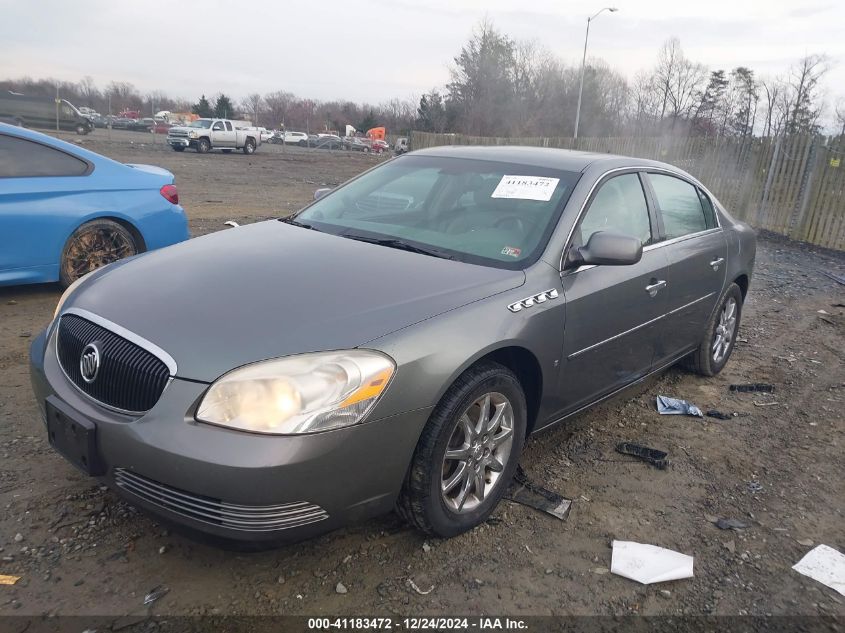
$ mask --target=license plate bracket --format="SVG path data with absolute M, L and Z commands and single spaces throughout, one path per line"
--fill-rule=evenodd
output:
M 97 448 L 97 429 L 96 424 L 80 415 L 50 396 L 46 402 L 46 411 L 48 438 L 52 447 L 75 466 L 87 474 L 93 476 L 99 476 L 104 474 L 105 470 Z

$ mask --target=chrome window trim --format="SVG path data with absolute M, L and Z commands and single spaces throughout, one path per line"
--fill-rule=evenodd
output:
M 660 242 L 659 242 L 642 247 L 644 252 L 656 249 L 661 247 L 668 246 L 691 239 L 723 231 L 722 227 L 715 227 L 706 230 L 688 234 Z
M 565 273 L 563 258 L 570 245 L 574 231 L 581 219 L 596 189 L 608 175 L 620 172 L 648 172 L 661 173 L 679 178 L 696 188 L 700 188 L 710 199 L 714 207 L 714 214 L 716 219 L 717 227 L 652 244 L 643 247 L 644 251 L 660 246 L 699 236 L 723 229 L 714 196 L 702 185 L 692 180 L 691 177 L 668 168 L 643 165 L 630 165 L 616 168 L 605 171 L 598 177 L 589 190 L 569 231 L 559 259 L 559 270 L 561 274 Z M 590 266 L 582 266 L 568 273 L 575 273 L 594 267 Z
M 626 335 L 634 332 L 646 326 L 656 322 L 666 317 L 674 314 L 708 298 L 717 293 L 712 292 L 675 309 L 674 309 L 650 320 L 640 324 L 606 339 L 593 344 L 566 356 L 568 361 L 586 352 Z
M 86 310 L 79 308 L 68 308 L 56 317 L 50 333 L 57 363 L 60 370 L 70 385 L 89 401 L 106 410 L 133 417 L 141 417 L 149 411 L 134 411 L 112 406 L 99 400 L 84 392 L 70 377 L 65 370 L 59 358 L 58 331 L 61 317 L 67 314 L 72 314 L 90 321 L 108 330 L 153 354 L 167 365 L 170 375 L 162 391 L 162 394 L 172 382 L 176 374 L 177 366 L 175 361 L 169 354 L 159 347 L 134 333 L 112 322 Z

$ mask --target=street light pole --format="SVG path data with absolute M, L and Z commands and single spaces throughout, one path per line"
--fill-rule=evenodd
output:
M 580 116 L 585 70 L 585 66 L 590 26 L 591 21 L 598 17 L 604 11 L 616 12 L 618 9 L 615 7 L 604 7 L 595 14 L 587 19 L 587 23 L 584 47 L 581 70 L 575 125 L 574 134 L 574 138 L 577 139 L 578 135 Z

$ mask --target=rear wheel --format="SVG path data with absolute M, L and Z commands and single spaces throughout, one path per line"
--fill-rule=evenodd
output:
M 252 138 L 247 138 L 242 150 L 244 154 L 249 155 L 253 154 L 255 152 L 256 146 L 255 142 Z
M 67 241 L 61 254 L 60 269 L 60 281 L 64 286 L 68 286 L 80 277 L 100 267 L 118 260 L 139 253 L 139 248 L 133 235 L 123 226 L 111 220 L 95 220 L 84 224 L 75 230 Z
M 686 365 L 694 372 L 704 376 L 713 376 L 719 373 L 727 363 L 734 347 L 741 317 L 743 299 L 741 291 L 737 284 L 732 283 L 723 294 L 717 309 L 711 317 L 705 330 L 703 338 L 697 350 L 687 358 Z
M 197 153 L 205 154 L 209 152 L 211 148 L 210 141 L 206 138 L 202 138 L 197 141 L 196 149 Z
M 490 362 L 473 367 L 462 375 L 449 389 L 435 408 L 422 434 L 414 454 L 411 466 L 397 503 L 397 510 L 405 519 L 424 532 L 443 537 L 455 536 L 480 524 L 491 514 L 503 495 L 516 469 L 525 437 L 527 417 L 524 393 L 516 376 L 504 366 Z

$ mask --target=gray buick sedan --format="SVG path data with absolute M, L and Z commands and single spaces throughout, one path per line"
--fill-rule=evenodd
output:
M 448 538 L 478 525 L 496 508 L 516 468 L 526 438 L 681 360 L 700 375 L 713 376 L 724 367 L 732 351 L 754 263 L 756 238 L 748 226 L 734 220 L 700 182 L 668 164 L 623 157 L 524 147 L 443 147 L 402 155 L 333 190 L 316 192 L 315 201 L 293 217 L 235 228 L 110 265 L 80 279 L 61 297 L 53 322 L 31 345 L 31 378 L 52 446 L 69 461 L 150 513 L 226 540 L 275 542 L 305 537 L 396 508 L 411 524 L 428 533 Z

